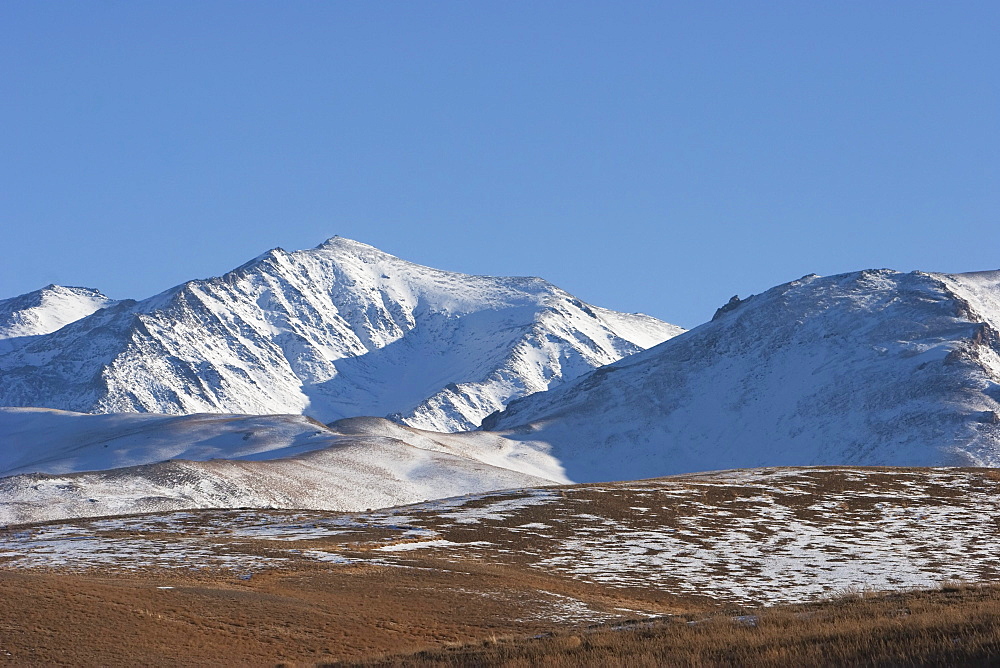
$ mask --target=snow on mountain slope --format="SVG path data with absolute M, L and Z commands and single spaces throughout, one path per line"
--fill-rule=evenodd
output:
M 0 482 L 0 524 L 196 508 L 271 507 L 354 511 L 492 490 L 568 482 L 558 463 L 533 444 L 507 440 L 489 433 L 445 434 L 421 431 L 378 418 L 349 419 L 328 427 L 299 415 L 249 416 L 225 415 L 90 415 L 43 409 L 0 409 Z
M 80 319 L 112 303 L 110 299 L 96 290 L 87 288 L 50 285 L 44 288 L 12 298 L 0 300 L 0 353 L 11 349 L 31 337 L 56 331 L 65 325 Z
M 206 460 L 215 458 L 236 459 L 258 459 L 288 456 L 330 446 L 335 434 L 324 425 L 304 416 L 296 415 L 248 416 L 244 415 L 204 414 L 177 416 L 150 414 L 85 414 L 49 409 L 27 408 L 0 408 L 0 477 L 20 473 L 67 473 L 125 467 L 176 459 Z
M 486 418 L 483 427 L 509 437 L 546 443 L 574 481 L 634 479 L 684 472 L 779 465 L 1000 465 L 1000 272 L 948 275 L 877 270 L 828 277 L 808 276 L 723 308 L 712 321 L 664 343 L 546 392 L 514 401 L 504 411 Z
M 391 439 L 423 450 L 441 452 L 472 459 L 496 467 L 554 482 L 569 483 L 562 466 L 548 452 L 544 444 L 504 438 L 493 433 L 478 431 L 455 433 L 443 433 L 412 428 L 381 418 L 362 417 L 345 419 L 333 423 L 328 427 L 336 433 L 346 437 L 359 438 Z
M 977 360 L 985 368 L 992 379 L 1000 379 L 1000 358 L 995 354 L 989 354 L 990 350 L 996 352 L 998 348 L 995 344 L 997 334 L 1000 330 L 1000 271 L 986 271 L 952 275 L 942 274 L 935 274 L 960 301 L 959 310 L 969 321 L 985 323 L 988 327 L 980 335 L 985 342 L 992 336 L 992 346 L 988 348 L 978 347 L 972 350 L 978 353 Z
M 533 446 L 481 431 L 455 434 L 419 430 L 376 417 L 349 418 L 327 425 L 303 415 L 235 415 L 217 414 L 169 415 L 147 414 L 86 414 L 42 408 L 0 408 L 0 477 L 24 473 L 65 474 L 158 463 L 170 459 L 204 461 L 216 459 L 258 461 L 285 458 L 364 439 L 387 441 L 429 451 L 451 454 L 544 479 L 568 482 L 555 461 Z
M 556 484 L 554 482 L 447 453 L 424 450 L 382 439 L 359 439 L 330 448 L 288 458 L 267 461 L 217 460 L 198 462 L 176 460 L 150 465 L 64 475 L 26 474 L 0 478 L 0 525 L 76 518 L 200 508 L 275 508 L 358 511 L 488 491 Z
M 503 407 L 510 399 L 546 389 L 669 338 L 684 330 L 641 314 L 622 314 L 590 306 L 541 279 L 473 276 L 437 270 L 406 262 L 366 245 L 336 237 L 313 249 L 289 253 L 277 248 L 219 278 L 192 281 L 141 302 L 119 302 L 0 355 L 0 405 L 49 407 L 83 412 L 232 413 L 308 413 L 326 421 L 358 415 L 390 415 L 404 424 L 443 431 L 475 428 L 485 416 Z

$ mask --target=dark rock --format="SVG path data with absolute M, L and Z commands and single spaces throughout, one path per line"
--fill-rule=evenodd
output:
M 718 309 L 713 316 L 712 320 L 715 320 L 724 314 L 731 311 L 740 305 L 746 300 L 742 300 L 735 294 L 727 303 Z

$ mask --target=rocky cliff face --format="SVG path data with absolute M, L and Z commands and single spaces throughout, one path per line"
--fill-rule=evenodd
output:
M 389 416 L 408 425 L 442 431 L 467 430 L 514 398 L 549 388 L 674 336 L 683 330 L 645 315 L 617 313 L 585 304 L 541 279 L 473 276 L 441 271 L 409 263 L 360 243 L 336 237 L 314 249 L 292 252 L 275 249 L 223 276 L 189 282 L 146 300 L 111 303 L 93 312 L 67 311 L 64 327 L 9 341 L 0 355 L 0 405 L 48 407 L 82 412 L 233 413 L 306 413 L 324 421 L 359 415 Z

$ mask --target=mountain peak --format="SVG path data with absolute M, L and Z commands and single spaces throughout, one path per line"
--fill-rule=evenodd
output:
M 50 283 L 42 288 L 26 294 L 29 295 L 39 295 L 41 296 L 53 294 L 68 295 L 75 295 L 99 298 L 104 299 L 109 299 L 98 290 L 94 288 L 78 286 L 63 286 L 58 284 Z
M 381 250 L 373 246 L 361 242 L 337 235 L 335 235 L 315 247 L 315 250 L 334 250 L 357 251 L 373 251 L 383 253 Z
M 332 259 L 336 262 L 345 261 L 353 264 L 359 261 L 361 264 L 370 265 L 386 262 L 395 264 L 402 263 L 409 265 L 419 266 L 414 263 L 401 259 L 374 246 L 362 242 L 339 236 L 334 236 L 312 249 L 300 251 L 292 255 L 302 258 L 311 256 L 316 257 L 324 257 Z
M 89 412 L 218 412 L 259 414 L 308 412 L 325 421 L 359 415 L 391 415 L 411 426 L 448 431 L 472 428 L 513 398 L 544 389 L 677 335 L 679 328 L 654 319 L 591 308 L 548 283 L 536 280 L 475 276 L 437 270 L 400 259 L 366 244 L 335 235 L 315 248 L 290 252 L 275 248 L 221 277 L 190 281 L 146 300 L 75 322 L 52 337 L 38 337 L 20 351 L 1 355 L 0 405 L 43 406 Z
M 84 287 L 70 287 L 50 284 L 42 288 L 10 299 L 0 300 L 0 340 L 4 340 L 50 333 L 113 303 L 113 301 L 96 289 Z

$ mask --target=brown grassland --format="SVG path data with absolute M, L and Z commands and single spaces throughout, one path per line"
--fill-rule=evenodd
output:
M 452 577 L 374 570 L 345 578 L 297 576 L 266 578 L 252 586 L 223 585 L 207 580 L 173 581 L 176 590 L 157 590 L 142 578 L 92 579 L 73 575 L 5 574 L 0 578 L 0 663 L 12 665 L 66 665 L 505 666 L 802 666 L 806 665 L 873 666 L 1000 665 L 1000 585 L 945 585 L 940 590 L 882 594 L 852 593 L 811 604 L 706 609 L 695 603 L 691 610 L 648 620 L 633 620 L 593 626 L 512 622 L 524 608 L 501 600 L 468 600 Z M 472 572 L 459 583 L 479 588 L 496 574 Z M 517 583 L 493 580 L 492 585 L 517 589 Z
M 338 666 L 503 666 L 513 668 L 580 666 L 916 666 L 1000 666 L 1000 586 L 944 586 L 940 590 L 886 594 L 852 594 L 809 605 L 792 605 L 724 611 L 705 617 L 690 614 L 642 622 L 592 627 L 581 631 L 562 631 L 534 638 L 494 637 L 479 642 L 407 654 L 387 655 L 357 662 L 330 664 Z

